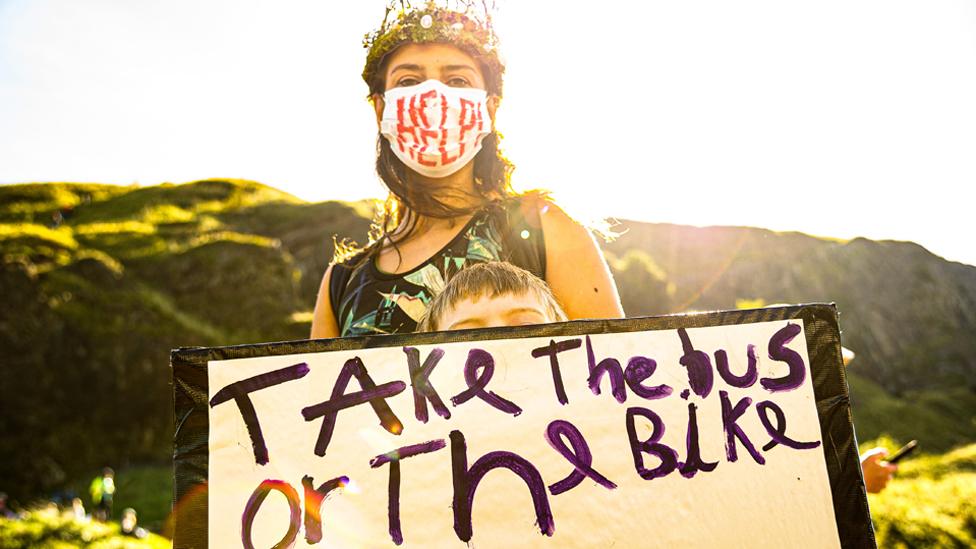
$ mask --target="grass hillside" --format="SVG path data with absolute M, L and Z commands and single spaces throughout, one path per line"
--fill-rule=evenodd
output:
M 172 392 L 168 359 L 170 348 L 306 338 L 320 279 L 333 253 L 333 235 L 363 241 L 374 204 L 329 202 L 310 204 L 260 183 L 238 180 L 208 180 L 184 184 L 137 187 L 65 183 L 0 186 L 0 324 L 0 358 L 6 377 L 0 389 L 1 454 L 0 487 L 21 504 L 67 486 L 81 486 L 105 464 L 135 474 L 136 486 L 154 486 L 172 455 Z M 604 246 L 629 316 L 818 301 L 835 301 L 841 313 L 844 344 L 858 353 L 849 375 L 858 438 L 919 439 L 933 470 L 950 470 L 951 479 L 964 479 L 972 453 L 938 455 L 976 441 L 976 275 L 974 267 L 946 261 L 911 243 L 821 239 L 802 234 L 729 227 L 698 228 L 624 221 L 620 238 Z M 919 469 L 912 482 L 929 482 L 933 494 L 958 489 Z M 875 498 L 886 517 L 912 516 L 908 510 Z M 892 522 L 891 539 L 917 539 Z M 164 510 L 145 516 L 156 525 Z
M 0 541 L 5 549 L 72 549 L 76 548 L 97 549 L 166 549 L 172 546 L 169 540 L 156 534 L 149 533 L 145 538 L 140 539 L 121 535 L 119 524 L 83 521 L 64 515 L 55 509 L 42 509 L 29 512 L 16 520 L 0 518 Z
M 368 205 L 308 204 L 269 187 L 248 181 L 202 181 L 193 183 L 142 188 L 73 184 L 0 186 L 0 291 L 7 302 L 0 313 L 0 347 L 4 370 L 24 373 L 2 384 L 0 398 L 5 436 L 0 439 L 0 451 L 9 465 L 0 469 L 0 485 L 16 499 L 49 492 L 101 465 L 167 461 L 172 451 L 172 393 L 168 363 L 169 349 L 182 346 L 228 344 L 304 338 L 308 335 L 311 300 L 332 251 L 326 225 L 350 233 L 366 233 Z
M 879 547 L 905 549 L 920 547 L 968 548 L 976 546 L 976 444 L 971 444 L 942 455 L 924 455 L 901 462 L 896 476 L 880 494 L 869 494 L 868 498 Z M 861 445 L 862 450 L 881 444 L 893 452 L 899 445 L 889 437 Z

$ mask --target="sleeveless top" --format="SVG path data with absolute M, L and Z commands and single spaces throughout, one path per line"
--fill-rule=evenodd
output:
M 374 256 L 363 261 L 362 252 L 344 262 L 333 264 L 329 287 L 331 304 L 341 337 L 363 335 L 414 332 L 431 299 L 437 295 L 451 277 L 465 267 L 477 263 L 493 261 L 507 261 L 528 271 L 541 278 L 545 279 L 545 245 L 538 212 L 539 201 L 531 198 L 518 197 L 491 203 L 475 214 L 452 240 L 420 265 L 404 273 L 392 274 L 382 272 L 376 267 Z

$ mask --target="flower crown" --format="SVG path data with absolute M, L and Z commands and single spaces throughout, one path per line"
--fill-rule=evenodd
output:
M 500 96 L 504 66 L 498 52 L 498 38 L 494 32 L 488 6 L 484 2 L 480 3 L 483 13 L 479 17 L 475 2 L 462 0 L 453 1 L 454 6 L 439 6 L 432 0 L 428 0 L 423 6 L 415 7 L 407 0 L 393 0 L 388 5 L 380 27 L 364 36 L 363 45 L 367 50 L 367 57 L 362 76 L 372 93 L 378 91 L 373 89 L 377 82 L 377 73 L 386 56 L 404 43 L 448 43 L 456 46 L 483 64 L 485 69 L 497 76 L 488 85 L 489 93 Z

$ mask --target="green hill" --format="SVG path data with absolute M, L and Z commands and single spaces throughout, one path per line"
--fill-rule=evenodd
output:
M 845 241 L 818 238 L 798 233 L 778 233 L 758 228 L 726 227 L 697 228 L 677 225 L 623 222 L 624 235 L 605 246 L 628 314 L 660 314 L 690 310 L 715 310 L 783 303 L 835 302 L 841 314 L 842 341 L 858 355 L 849 368 L 855 423 L 860 438 L 868 439 L 887 434 L 901 440 L 919 439 L 929 451 L 941 451 L 976 440 L 976 337 L 976 267 L 947 261 L 910 242 L 874 241 L 861 238 Z
M 16 500 L 48 492 L 103 465 L 166 461 L 172 454 L 172 392 L 168 362 L 169 350 L 179 346 L 229 344 L 308 337 L 308 314 L 318 283 L 332 252 L 330 229 L 357 235 L 367 231 L 369 204 L 308 204 L 269 187 L 248 181 L 202 181 L 183 185 L 162 185 L 145 188 L 79 184 L 42 184 L 0 186 L 0 293 L 6 302 L 0 313 L 0 355 L 5 373 L 0 395 L 3 434 L 0 445 L 5 465 L 0 472 L 0 485 Z
M 0 186 L 0 294 L 6 302 L 0 312 L 0 354 L 5 380 L 0 389 L 0 419 L 2 423 L 0 487 L 22 502 L 92 474 L 103 465 L 165 464 L 171 458 L 173 421 L 168 353 L 173 348 L 306 338 L 319 280 L 333 252 L 332 235 L 364 239 L 373 203 L 307 203 L 257 182 L 210 179 L 187 184 L 138 187 L 59 183 Z M 976 319 L 976 268 L 943 260 L 912 243 L 830 240 L 750 228 L 696 228 L 624 221 L 622 237 L 604 246 L 630 316 L 791 302 L 835 301 L 840 309 L 845 345 L 857 351 L 850 378 L 858 437 L 868 439 L 887 434 L 899 440 L 918 438 L 927 451 L 938 452 L 976 440 Z
M 923 455 L 900 462 L 898 474 L 880 494 L 869 494 L 868 498 L 879 547 L 905 549 L 920 547 L 937 547 L 970 548 L 976 546 L 976 444 L 971 444 L 942 455 Z M 882 444 L 892 451 L 899 445 L 890 440 L 881 440 Z M 874 445 L 868 442 L 861 449 Z

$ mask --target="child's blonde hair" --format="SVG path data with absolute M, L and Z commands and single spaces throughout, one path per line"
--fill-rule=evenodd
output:
M 424 315 L 418 325 L 418 332 L 430 332 L 439 330 L 439 320 L 459 303 L 466 299 L 476 300 L 485 297 L 495 297 L 512 294 L 517 295 L 535 295 L 539 299 L 551 321 L 557 322 L 567 320 L 567 316 L 557 301 L 546 283 L 528 271 L 506 262 L 493 261 L 466 267 L 452 277 L 441 292 L 431 300 Z

